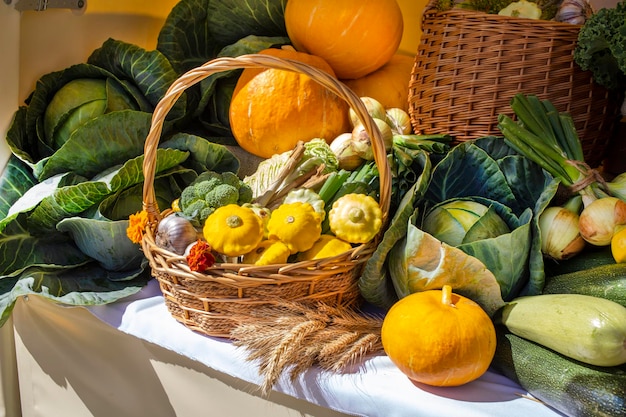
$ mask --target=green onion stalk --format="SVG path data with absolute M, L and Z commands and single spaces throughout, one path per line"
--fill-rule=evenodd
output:
M 607 195 L 604 180 L 597 170 L 592 168 L 585 162 L 581 142 L 576 131 L 571 114 L 559 112 L 549 100 L 541 100 L 536 96 L 517 93 L 511 101 L 511 106 L 517 118 L 517 122 L 505 114 L 500 114 L 498 118 L 498 126 L 504 136 L 506 142 L 519 153 L 525 156 L 539 165 L 562 183 L 572 194 L 581 196 L 584 208 L 597 199 Z
M 452 136 L 445 134 L 397 134 L 393 136 L 393 144 L 388 156 L 392 174 L 392 196 L 391 200 L 392 212 L 399 205 L 406 192 L 412 187 L 422 173 L 421 166 L 416 162 L 422 153 L 443 155 L 449 151 L 451 144 Z

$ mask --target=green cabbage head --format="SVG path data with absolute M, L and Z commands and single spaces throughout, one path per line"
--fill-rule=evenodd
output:
M 494 237 L 510 232 L 509 227 L 497 213 L 493 207 L 470 200 L 456 199 L 436 206 L 426 216 L 422 225 L 422 229 L 439 240 L 448 244 L 454 246 Z
M 113 111 L 129 109 L 138 110 L 137 104 L 133 102 L 118 82 L 110 78 L 78 78 L 68 82 L 55 93 L 45 110 L 44 119 L 44 134 L 47 143 L 51 144 L 53 149 L 57 149 L 66 143 L 72 133 L 87 122 L 103 114 Z

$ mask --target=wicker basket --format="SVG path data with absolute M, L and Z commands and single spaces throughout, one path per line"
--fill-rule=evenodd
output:
M 305 303 L 323 303 L 334 306 L 356 306 L 361 300 L 357 282 L 363 264 L 374 251 L 383 231 L 373 241 L 331 258 L 279 265 L 258 266 L 233 263 L 216 264 L 203 273 L 192 272 L 183 257 L 158 247 L 155 243 L 155 231 L 159 221 L 170 213 L 167 209 L 161 213 L 157 207 L 153 185 L 155 176 L 156 154 L 165 116 L 184 90 L 214 73 L 234 69 L 260 67 L 293 71 L 307 75 L 348 103 L 363 123 L 366 130 L 373 139 L 373 147 L 380 178 L 380 204 L 386 225 L 388 215 L 391 189 L 391 175 L 381 134 L 358 96 L 347 87 L 325 72 L 298 62 L 265 55 L 252 54 L 233 58 L 218 58 L 188 72 L 175 81 L 155 109 L 150 130 L 145 143 L 143 172 L 145 176 L 143 195 L 143 205 L 148 214 L 149 221 L 142 243 L 142 248 L 150 264 L 153 276 L 158 280 L 168 309 L 174 318 L 194 330 L 210 336 L 230 337 L 230 333 L 235 327 L 252 319 L 251 314 L 252 310 L 262 305 L 269 306 L 282 301 L 295 301 Z
M 594 83 L 590 72 L 581 70 L 573 60 L 580 25 L 541 20 L 514 18 L 456 8 L 442 12 L 435 10 L 435 1 L 431 0 L 427 5 L 422 16 L 422 33 L 409 86 L 409 111 L 414 131 L 422 133 L 449 133 L 459 142 L 487 135 L 501 135 L 497 125 L 497 116 L 502 113 L 514 116 L 509 104 L 515 93 L 535 94 L 544 99 L 549 99 L 559 111 L 571 113 L 580 137 L 587 163 L 593 167 L 598 166 L 604 158 L 607 145 L 618 121 L 620 101 L 619 93 L 613 93 Z

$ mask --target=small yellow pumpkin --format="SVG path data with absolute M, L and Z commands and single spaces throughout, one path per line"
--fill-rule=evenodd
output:
M 329 143 L 338 135 L 349 130 L 349 107 L 346 102 L 307 75 L 289 71 L 269 68 L 247 68 L 242 72 L 234 89 L 229 110 L 230 127 L 234 137 L 242 148 L 252 154 L 264 158 L 291 150 L 295 147 L 298 141 L 306 142 L 314 138 L 322 138 Z M 270 48 L 259 53 L 298 61 L 320 69 L 335 77 L 332 69 L 322 58 L 287 48 L 282 49 Z
M 612 255 L 616 263 L 626 263 L 626 225 L 616 226 L 615 232 L 612 236 L 610 246 Z
M 368 195 L 357 193 L 350 193 L 342 196 L 335 201 L 328 215 L 330 231 L 336 236 L 350 243 L 366 243 L 370 241 L 377 235 L 381 228 L 383 223 L 383 213 L 377 201 L 372 197 Z
M 402 38 L 404 26 L 402 11 L 396 0 L 288 0 L 285 10 L 285 22 L 288 35 L 296 49 L 321 57 L 328 62 L 339 79 L 356 79 L 374 71 L 386 64 L 397 51 Z
M 433 386 L 459 386 L 476 379 L 485 373 L 494 357 L 496 346 L 496 334 L 493 322 L 484 310 L 474 301 L 454 293 L 449 285 L 444 285 L 441 290 L 431 290 L 413 293 L 401 299 L 392 306 L 385 316 L 381 330 L 381 339 L 385 352 L 394 364 L 411 380 Z
M 246 254 L 256 248 L 263 238 L 264 232 L 264 227 L 262 219 L 250 208 L 240 206 L 236 204 L 230 204 L 218 208 L 207 218 L 203 230 L 203 235 L 208 244 L 216 251 L 230 257 L 235 257 Z
M 374 98 L 380 102 L 386 109 L 393 108 L 399 108 L 408 112 L 408 104 L 409 86 L 414 63 L 414 57 L 404 54 L 397 53 L 391 58 L 389 62 L 379 69 L 358 79 L 341 80 L 350 88 L 361 97 L 365 96 Z
M 264 240 L 253 250 L 243 256 L 242 263 L 249 264 L 259 265 L 282 264 L 286 263 L 291 253 L 289 249 L 282 241 L 273 239 L 275 240 Z
M 348 251 L 353 248 L 351 244 L 331 234 L 322 234 L 310 249 L 303 252 L 298 253 L 297 258 L 298 261 L 321 259 L 338 255 Z
M 288 246 L 292 254 L 310 249 L 321 235 L 321 216 L 310 203 L 294 202 L 292 203 L 283 203 L 279 207 L 272 211 L 267 227 L 268 231 L 268 239 L 276 239 L 280 240 Z

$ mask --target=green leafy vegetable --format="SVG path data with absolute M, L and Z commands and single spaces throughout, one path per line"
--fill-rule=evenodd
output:
M 167 59 L 161 53 L 146 51 L 134 45 L 108 39 L 89 59 L 90 63 L 81 63 L 42 76 L 24 106 L 19 107 L 15 114 L 6 139 L 13 154 L 27 164 L 33 167 L 35 177 L 43 179 L 61 172 L 68 163 L 74 163 L 73 171 L 78 172 L 84 166 L 86 177 L 101 171 L 101 160 L 111 164 L 111 157 L 91 160 L 76 157 L 96 144 L 105 146 L 118 156 L 118 164 L 141 153 L 152 110 L 167 88 L 176 80 L 177 76 Z M 145 129 L 143 137 L 132 146 L 127 146 L 135 129 Z M 184 103 L 176 103 L 169 116 L 181 117 L 185 110 Z M 169 131 L 169 124 L 164 130 Z
M 173 8 L 159 34 L 157 47 L 168 59 L 179 74 L 199 66 L 213 58 L 217 57 L 224 47 L 234 44 L 241 39 L 251 35 L 273 37 L 287 37 L 284 19 L 284 10 L 287 0 L 265 0 L 249 2 L 234 2 L 230 0 L 181 0 Z
M 29 189 L 35 185 L 37 181 L 32 174 L 30 168 L 19 159 L 13 155 L 11 155 L 4 170 L 4 175 L 0 176 L 0 218 L 5 218 L 8 214 L 8 209 Z
M 91 258 L 95 259 L 106 271 L 127 271 L 139 268 L 145 259 L 139 247 L 128 239 L 120 239 L 125 235 L 129 220 L 120 220 L 116 221 L 100 220 L 77 217 L 72 217 L 59 221 L 56 229 L 61 232 L 67 232 L 80 250 Z
M 614 90 L 623 89 L 626 85 L 626 2 L 621 1 L 613 8 L 606 7 L 598 10 L 587 19 L 580 30 L 574 54 L 574 61 L 584 70 L 589 70 L 593 75 L 594 81 L 608 89 Z
M 129 91 L 133 92 L 139 103 L 147 102 L 150 106 L 139 109 L 149 111 L 154 108 L 165 94 L 168 88 L 179 76 L 172 66 L 169 60 L 159 50 L 147 51 L 138 46 L 113 39 L 107 39 L 100 48 L 94 50 L 88 58 L 87 63 L 104 69 L 112 73 Z M 168 119 L 179 119 L 186 114 L 186 101 L 182 99 L 174 103 L 167 116 Z

